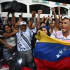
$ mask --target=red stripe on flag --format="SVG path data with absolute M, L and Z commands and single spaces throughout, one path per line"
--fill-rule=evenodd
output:
M 64 70 L 70 70 L 70 57 L 67 57 L 59 61 L 55 62 L 48 61 L 40 59 L 34 57 L 35 65 L 36 63 L 37 70 L 61 70 L 59 69 Z

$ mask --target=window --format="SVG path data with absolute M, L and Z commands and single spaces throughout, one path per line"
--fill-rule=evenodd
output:
M 61 7 L 60 6 L 60 11 L 61 15 L 68 15 L 68 9 Z M 55 7 L 55 11 L 58 16 L 58 9 L 59 8 Z
M 14 11 L 17 12 L 22 12 L 27 13 L 27 5 L 20 3 L 18 3 L 22 6 L 21 7 L 19 11 Z M 10 2 L 3 2 L 2 4 L 1 2 L 2 12 L 9 12 L 10 10 L 11 9 L 5 10 L 5 7 L 6 5 L 12 3 Z
M 50 14 L 50 7 L 44 5 L 38 4 L 33 4 L 35 5 L 31 5 L 29 6 L 30 10 L 30 14 L 32 11 L 36 11 L 37 14 L 38 12 L 38 10 L 42 10 L 43 12 L 43 14 Z

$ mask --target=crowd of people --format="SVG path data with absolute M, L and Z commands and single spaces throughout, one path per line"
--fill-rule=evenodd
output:
M 35 47 L 35 45 L 37 41 L 35 37 L 36 34 L 40 35 L 38 34 L 40 34 L 39 30 L 42 30 L 42 32 L 51 37 L 55 38 L 68 42 L 70 42 L 70 19 L 66 17 L 62 19 L 62 15 L 60 13 L 60 7 L 58 7 L 58 14 L 59 18 L 58 19 L 55 11 L 55 8 L 53 8 L 49 9 L 53 12 L 53 17 L 52 14 L 50 18 L 50 16 L 46 17 L 45 16 L 42 18 L 40 18 L 40 16 L 42 12 L 42 10 L 38 10 L 38 15 L 36 20 L 36 12 L 34 11 L 32 11 L 32 16 L 28 21 L 24 21 L 22 16 L 23 16 L 22 12 L 17 22 L 16 21 L 15 14 L 14 12 L 10 13 L 8 13 L 7 17 L 1 17 L 0 20 L 0 48 L 2 49 L 0 56 L 3 56 L 4 60 L 8 61 L 11 56 L 12 56 L 13 52 L 16 52 L 17 51 L 23 59 L 24 60 L 24 64 L 25 66 L 27 65 L 28 67 L 33 69 L 33 62 L 35 65 L 33 58 L 33 54 L 32 52 Z M 12 14 L 11 20 L 9 20 L 9 14 Z M 54 22 L 53 20 L 54 18 Z

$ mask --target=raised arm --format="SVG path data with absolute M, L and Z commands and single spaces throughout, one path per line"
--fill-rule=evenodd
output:
M 30 18 L 29 23 L 29 25 L 28 25 L 31 30 L 32 28 L 32 24 L 35 23 L 35 19 L 34 21 L 36 13 L 35 11 L 32 11 L 32 18 Z
M 8 12 L 7 17 L 4 18 L 7 22 L 10 14 L 10 12 Z
M 2 19 L 3 25 L 7 24 L 7 23 L 9 16 L 10 13 L 8 11 L 7 17 L 5 17 Z
M 36 12 L 34 11 L 32 11 L 32 15 L 33 23 L 36 24 Z
M 34 11 L 32 11 L 32 17 L 33 21 L 36 14 L 36 12 Z
M 12 36 L 18 32 L 18 30 L 14 29 L 14 31 L 10 33 L 3 33 L 3 36 L 5 39 L 11 37 Z
M 48 16 L 45 21 L 46 24 L 48 21 Z
M 60 7 L 58 7 L 58 9 L 59 21 L 62 22 L 62 18 L 60 12 Z
M 19 25 L 22 20 L 23 22 L 22 16 L 23 18 L 23 14 L 22 11 L 20 16 L 19 14 L 19 19 L 16 25 Z
M 32 15 L 33 23 L 36 24 L 36 12 L 34 11 L 32 11 Z
M 13 31 L 15 28 L 15 22 L 16 24 L 14 13 L 13 11 L 11 21 L 12 21 Z
M 57 16 L 55 12 L 55 8 L 51 8 L 52 11 L 54 15 L 55 22 L 55 26 L 58 27 L 58 22 L 59 22 L 57 18 Z
M 42 12 L 42 10 L 38 10 L 37 22 L 37 29 L 40 29 L 40 15 Z
M 28 24 L 28 26 L 31 30 L 32 28 L 33 20 L 34 19 L 30 18 Z

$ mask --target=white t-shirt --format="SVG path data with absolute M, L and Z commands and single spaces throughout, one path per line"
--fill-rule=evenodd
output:
M 52 33 L 50 37 L 56 38 L 62 40 L 63 41 L 70 42 L 70 33 L 67 37 L 63 36 L 62 31 L 57 31 L 56 33 Z
M 32 37 L 31 32 L 29 28 L 28 26 L 25 32 L 21 31 L 20 29 L 18 33 L 16 33 L 17 39 L 17 50 L 20 51 L 26 51 L 31 49 L 31 45 L 30 47 L 27 42 L 22 38 L 21 33 L 22 32 L 22 34 L 26 37 L 30 44 L 31 44 L 31 39 Z

